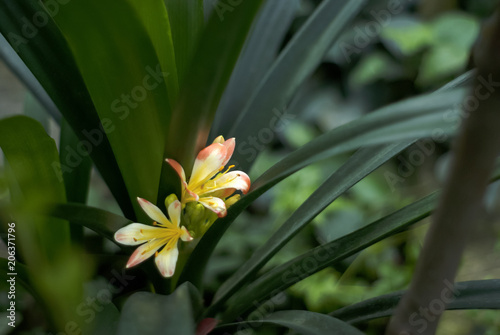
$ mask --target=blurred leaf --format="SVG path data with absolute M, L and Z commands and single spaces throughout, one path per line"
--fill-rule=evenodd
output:
M 23 114 L 39 122 L 43 127 L 48 134 L 50 134 L 50 120 L 51 116 L 35 97 L 29 92 L 26 92 L 24 102 L 23 110 Z
M 246 143 L 251 137 L 255 137 L 263 128 L 274 134 L 282 123 L 287 121 L 282 119 L 286 113 L 286 105 L 298 88 L 304 81 L 317 67 L 335 39 L 345 27 L 348 22 L 360 11 L 365 0 L 344 0 L 340 1 L 330 0 L 324 0 L 287 45 L 261 82 L 258 88 L 239 116 L 227 136 L 236 136 L 241 141 L 234 154 L 234 158 L 238 163 L 238 168 L 248 171 L 254 160 L 243 157 L 247 150 L 242 148 L 242 143 Z
M 20 262 L 16 261 L 16 286 L 18 283 L 27 290 L 36 300 L 41 301 L 40 297 L 34 289 L 30 280 L 28 270 L 26 266 Z M 6 281 L 11 278 L 8 274 L 13 272 L 9 270 L 9 261 L 4 258 L 0 258 L 0 280 L 1 284 L 0 288 L 6 292 L 10 290 L 9 289 L 10 283 Z
M 201 305 L 201 298 L 197 290 L 191 284 L 187 283 L 178 287 L 172 294 L 167 296 L 145 292 L 138 292 L 129 297 L 123 307 L 119 324 L 117 334 L 132 335 L 136 334 L 145 335 L 153 334 L 178 335 L 184 335 L 195 334 L 195 325 L 196 317 L 194 314 Z
M 221 134 L 225 136 L 237 118 L 239 113 L 252 96 L 258 85 L 269 69 L 276 57 L 291 23 L 296 13 L 299 3 L 295 0 L 289 0 L 287 1 L 268 1 L 264 4 L 253 25 L 244 47 L 232 74 L 230 80 L 219 104 L 209 138 L 214 138 Z
M 158 187 L 163 158 L 164 141 L 167 128 L 166 122 L 169 118 L 169 102 L 165 83 L 170 77 L 161 66 L 158 57 L 165 54 L 156 51 L 147 30 L 148 23 L 137 14 L 133 1 L 92 0 L 88 1 L 73 1 L 60 8 L 59 14 L 54 18 L 67 39 L 96 108 L 102 123 L 107 125 L 107 134 L 124 180 L 137 217 L 146 218 L 135 198 L 139 196 L 154 202 L 157 197 Z M 143 12 L 152 14 L 154 2 L 149 1 L 144 4 Z M 156 20 L 167 20 L 158 10 Z M 117 55 L 126 55 L 126 57 L 117 57 Z
M 401 143 L 385 145 L 378 147 L 362 148 L 357 152 L 322 184 L 263 245 L 253 253 L 249 260 L 242 265 L 227 281 L 223 283 L 215 295 L 213 305 L 217 306 L 224 302 L 236 291 L 253 278 L 256 273 L 294 236 L 307 224 L 331 203 L 346 191 L 377 168 L 411 144 L 413 140 L 408 140 Z M 240 314 L 233 314 L 231 309 L 230 317 L 224 319 L 231 319 Z
M 462 48 L 452 45 L 442 44 L 431 49 L 423 57 L 416 83 L 423 86 L 429 85 L 431 84 L 447 78 L 455 74 L 462 72 L 466 67 L 470 52 L 469 49 Z
M 451 293 L 453 293 L 453 300 L 446 305 L 446 310 L 477 309 L 500 309 L 500 280 L 496 279 L 490 280 L 482 280 L 462 282 L 455 283 L 455 286 L 452 291 L 451 286 L 444 292 L 446 300 L 451 299 Z M 377 318 L 391 316 L 395 310 L 398 303 L 405 291 L 399 291 L 360 302 L 356 304 L 342 308 L 330 313 L 330 315 L 350 323 L 356 323 L 365 322 Z
M 73 224 L 81 225 L 90 229 L 109 240 L 114 242 L 114 234 L 117 230 L 132 222 L 126 218 L 101 209 L 88 206 L 81 204 L 69 203 L 67 204 L 60 204 L 54 205 L 49 214 L 55 217 L 67 220 Z
M 319 246 L 300 256 L 265 273 L 233 296 L 229 302 L 228 312 L 225 319 L 230 319 L 243 313 L 252 307 L 254 303 L 260 303 L 272 295 L 282 291 L 301 280 L 347 257 L 352 255 L 381 240 L 398 232 L 412 224 L 428 216 L 434 208 L 438 194 L 434 193 L 372 223 L 354 232 L 326 244 Z
M 430 24 L 435 45 L 439 46 L 444 44 L 449 45 L 453 45 L 465 50 L 469 50 L 476 40 L 478 35 L 480 26 L 478 20 L 473 16 L 464 12 L 460 12 L 448 12 L 440 16 Z
M 107 138 L 86 87 L 69 49 L 66 41 L 55 24 L 50 18 L 48 14 L 56 15 L 61 8 L 58 3 L 50 8 L 49 12 L 45 11 L 40 2 L 36 0 L 29 0 L 21 2 L 4 0 L 0 0 L 0 31 L 20 56 L 24 62 L 46 91 L 83 143 L 87 143 L 92 149 L 90 154 L 100 172 L 120 206 L 125 215 L 130 217 L 134 216 L 122 176 L 119 169 Z M 25 18 L 47 15 L 47 22 L 40 30 Z M 65 160 L 61 162 L 63 169 L 62 173 L 72 169 L 74 160 L 67 156 Z
M 21 192 L 20 199 L 13 199 L 18 203 L 43 209 L 48 202 L 66 202 L 63 180 L 57 174 L 59 159 L 56 145 L 53 139 L 48 136 L 40 123 L 26 116 L 15 116 L 0 120 L 0 146 L 7 160 Z M 41 248 L 37 250 L 41 255 L 42 259 L 56 258 L 59 252 L 70 246 L 69 224 L 56 219 L 51 222 L 46 222 L 22 229 L 31 235 L 35 234 L 39 239 L 34 249 Z
M 203 0 L 164 0 L 167 10 L 170 24 L 171 36 L 173 43 L 173 50 L 175 50 L 175 60 L 177 67 L 177 73 L 179 80 L 179 86 L 182 87 L 184 79 L 189 69 L 193 57 L 193 53 L 204 27 Z
M 227 332 L 234 332 L 243 329 L 250 329 L 254 327 L 259 327 L 263 324 L 275 325 L 285 327 L 304 335 L 361 335 L 364 333 L 338 319 L 322 314 L 308 311 L 294 310 L 286 310 L 272 313 L 257 321 L 246 321 L 219 326 L 214 330 L 213 334 L 227 334 Z
M 353 70 L 349 77 L 349 83 L 352 88 L 356 89 L 362 86 L 376 82 L 378 80 L 394 80 L 401 77 L 404 72 L 402 68 L 391 58 L 384 53 L 380 52 L 373 52 L 362 58 Z
M 89 187 L 92 166 L 92 162 L 88 155 L 81 158 L 82 160 L 80 164 L 75 167 L 72 171 L 63 174 L 64 183 L 68 202 L 86 203 Z M 65 119 L 63 119 L 61 123 L 60 136 L 60 159 L 63 160 L 65 155 L 72 151 L 77 152 L 80 141 Z M 70 227 L 72 241 L 83 241 L 83 227 L 72 225 Z
M 383 29 L 381 33 L 381 41 L 396 55 L 411 56 L 431 45 L 433 41 L 433 33 L 431 28 L 425 23 L 410 17 L 399 17 L 401 18 L 396 18 L 390 22 L 388 26 Z
M 53 117 L 56 122 L 60 122 L 61 115 L 57 107 L 44 89 L 22 60 L 2 34 L 0 34 L 0 57 L 4 62 L 32 93 L 36 98 L 40 104 L 44 106 L 49 115 Z

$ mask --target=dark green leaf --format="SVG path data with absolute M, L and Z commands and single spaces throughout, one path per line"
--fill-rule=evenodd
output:
M 82 78 L 69 49 L 66 41 L 55 24 L 47 14 L 48 20 L 41 30 L 25 18 L 33 18 L 35 14 L 40 15 L 47 13 L 38 0 L 16 1 L 0 0 L 0 31 L 13 47 L 56 105 L 83 143 L 88 143 L 92 149 L 90 154 L 100 172 L 120 206 L 125 215 L 134 217 L 129 198 L 119 169 L 109 143 Z M 61 163 L 63 168 L 62 173 L 72 170 L 82 156 L 67 155 Z M 57 4 L 49 8 L 50 15 L 57 15 L 64 5 Z
M 303 335 L 362 335 L 363 333 L 357 329 L 342 321 L 332 317 L 323 314 L 307 311 L 291 310 L 275 312 L 256 321 L 248 321 L 229 324 L 221 326 L 215 329 L 213 334 L 227 334 L 227 332 L 233 333 L 239 330 L 248 329 L 258 329 L 263 324 L 275 325 L 285 327 L 295 331 Z
M 167 9 L 175 55 L 175 59 L 179 80 L 179 86 L 182 86 L 185 77 L 189 69 L 189 66 L 193 57 L 193 53 L 201 33 L 204 27 L 203 0 L 164 0 Z
M 253 96 L 239 116 L 228 135 L 237 137 L 243 141 L 247 141 L 250 136 L 256 136 L 261 129 L 268 129 L 274 132 L 276 127 L 276 122 L 270 122 L 277 117 L 274 113 L 277 109 L 280 114 L 285 110 L 287 104 L 297 89 L 312 72 L 317 68 L 326 52 L 348 23 L 361 9 L 365 0 L 324 0 L 287 45 L 264 78 Z M 235 160 L 239 163 L 239 167 L 246 171 L 255 160 L 243 156 L 244 152 L 240 149 L 235 151 Z
M 157 54 L 145 22 L 130 1 L 94 0 L 85 2 L 72 1 L 61 7 L 58 14 L 54 18 L 68 42 L 96 108 L 111 145 L 137 216 L 145 219 L 145 215 L 136 201 L 136 197 L 140 196 L 154 202 L 156 198 L 162 165 L 165 134 L 165 121 L 169 119 L 169 101 L 165 82 L 169 77 L 164 71 L 158 58 L 162 53 Z M 144 12 L 151 12 L 147 6 Z
M 47 112 L 53 117 L 56 122 L 59 122 L 61 118 L 61 114 L 54 103 L 45 90 L 27 67 L 19 56 L 9 44 L 2 34 L 0 34 L 0 57 L 4 62 L 32 93 L 44 107 Z
M 244 312 L 249 308 L 248 303 L 249 298 L 245 298 L 245 294 L 252 292 L 251 300 L 259 302 L 269 297 L 271 292 L 280 292 L 306 277 L 351 255 L 381 240 L 398 232 L 412 224 L 428 216 L 434 208 L 438 194 L 434 193 L 393 213 L 347 235 L 326 244 L 319 246 L 300 256 L 267 272 L 235 295 L 231 300 L 231 311 L 229 319 Z M 298 272 L 291 271 L 292 268 L 299 269 Z M 307 262 L 307 268 L 303 265 Z
M 187 283 L 178 287 L 172 294 L 167 296 L 145 292 L 139 292 L 132 295 L 126 302 L 122 311 L 117 334 L 122 335 L 154 335 L 158 334 L 173 335 L 187 335 L 195 333 L 195 325 L 196 317 L 194 314 L 201 304 L 201 298 L 195 288 L 191 284 Z
M 449 301 L 453 293 L 453 300 L 446 305 L 446 310 L 479 309 L 500 309 L 500 279 L 494 279 L 492 280 L 484 280 L 461 282 L 456 283 L 453 288 L 450 284 L 443 292 L 444 299 L 439 301 L 439 304 Z M 342 308 L 330 313 L 330 315 L 350 323 L 358 323 L 368 321 L 372 319 L 391 316 L 395 310 L 397 305 L 405 291 L 399 291 L 360 302 L 356 304 Z
M 286 1 L 267 1 L 263 6 L 255 22 L 232 74 L 230 80 L 219 104 L 209 138 L 214 138 L 218 136 L 227 134 L 231 127 L 234 123 L 239 113 L 252 96 L 255 90 L 277 56 L 281 45 L 298 8 L 298 3 L 294 0 Z
M 76 203 L 69 203 L 67 204 L 58 204 L 53 206 L 49 214 L 52 216 L 66 220 L 72 223 L 86 227 L 92 230 L 111 241 L 114 241 L 114 233 L 119 229 L 132 222 L 129 219 L 104 210 Z
M 212 309 L 226 301 L 231 295 L 249 281 L 267 262 L 275 254 L 308 223 L 343 193 L 391 158 L 411 144 L 413 140 L 400 143 L 360 149 L 343 165 L 326 180 L 292 215 L 265 244 L 253 253 L 250 259 L 241 266 L 219 289 L 216 293 Z M 231 308 L 231 317 L 225 319 L 232 320 L 233 316 L 239 316 L 232 311 L 241 312 L 241 303 L 236 301 L 237 308 Z M 258 290 L 252 297 L 259 296 L 262 291 Z

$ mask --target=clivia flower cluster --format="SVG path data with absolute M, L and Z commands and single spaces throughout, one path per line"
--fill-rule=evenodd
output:
M 227 213 L 227 208 L 239 200 L 240 196 L 234 192 L 239 191 L 246 195 L 250 187 L 250 180 L 247 174 L 241 171 L 230 171 L 234 166 L 226 167 L 234 151 L 235 145 L 235 138 L 225 140 L 221 135 L 215 139 L 213 143 L 200 151 L 195 161 L 189 181 L 182 167 L 177 161 L 170 159 L 165 160 L 176 171 L 180 178 L 182 186 L 181 202 L 175 195 L 170 195 L 165 202 L 167 207 L 168 219 L 160 209 L 150 202 L 141 198 L 137 198 L 140 206 L 153 221 L 153 226 L 139 223 L 132 223 L 118 230 L 114 236 L 116 241 L 125 245 L 140 245 L 129 258 L 126 267 L 129 268 L 142 262 L 155 254 L 155 262 L 163 277 L 173 277 L 179 253 L 177 241 L 189 242 L 193 240 L 193 232 L 203 233 L 217 217 L 224 217 Z

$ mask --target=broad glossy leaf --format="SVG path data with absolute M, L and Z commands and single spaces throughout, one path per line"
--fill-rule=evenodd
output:
M 48 113 L 53 117 L 56 122 L 59 122 L 61 118 L 61 114 L 56 106 L 45 90 L 27 67 L 2 34 L 0 34 L 0 58 L 23 83 L 32 93 L 45 108 Z
M 226 89 L 219 104 L 209 138 L 214 138 L 218 136 L 227 134 L 237 117 L 251 97 L 276 58 L 283 41 L 298 8 L 298 2 L 295 0 L 289 0 L 285 1 L 268 1 L 264 4 L 255 21 L 232 74 Z
M 264 78 L 253 96 L 239 116 L 228 135 L 233 136 L 237 135 L 240 141 L 249 141 L 250 136 L 255 136 L 263 129 L 267 129 L 275 133 L 276 121 L 273 128 L 271 120 L 275 117 L 275 110 L 281 111 L 286 110 L 287 104 L 297 89 L 312 73 L 320 63 L 324 55 L 334 41 L 349 22 L 362 8 L 365 0 L 324 0 L 287 45 Z M 240 146 L 235 152 L 235 160 L 239 163 L 239 167 L 246 171 L 255 160 L 248 158 Z
M 175 60 L 177 67 L 180 86 L 182 86 L 185 77 L 188 71 L 193 57 L 193 53 L 200 37 L 200 33 L 203 31 L 204 25 L 203 0 L 163 0 L 167 9 L 170 25 L 171 35 L 175 52 Z
M 29 206 L 43 208 L 47 202 L 66 202 L 63 180 L 58 173 L 59 159 L 55 141 L 49 137 L 40 123 L 26 116 L 15 116 L 0 120 L 0 146 L 11 169 L 13 175 L 21 193 L 15 197 L 16 202 Z M 37 220 L 38 224 L 22 228 L 26 236 L 37 236 L 38 242 L 32 250 L 38 249 L 46 260 L 50 258 L 55 258 L 58 253 L 70 245 L 70 233 L 68 223 L 60 220 L 42 221 Z
M 491 280 L 482 280 L 462 282 L 455 283 L 453 288 L 451 285 L 444 291 L 443 295 L 447 301 L 453 296 L 453 300 L 446 305 L 446 310 L 479 309 L 500 309 L 500 279 L 493 279 Z M 350 323 L 357 323 L 364 322 L 378 318 L 391 316 L 395 310 L 397 305 L 405 291 L 399 291 L 360 302 L 334 311 L 330 315 Z
M 274 325 L 288 328 L 304 335 L 362 335 L 363 332 L 336 318 L 326 315 L 309 311 L 293 310 L 286 310 L 273 313 L 262 318 L 257 321 L 247 321 L 223 325 L 215 329 L 213 334 L 227 334 L 227 332 L 233 333 L 239 330 L 246 329 L 253 329 L 258 330 L 261 324 Z
M 221 20 L 217 11 L 212 14 L 204 30 L 200 33 L 199 42 L 194 49 L 194 55 L 184 77 L 178 102 L 173 111 L 170 129 L 168 133 L 165 151 L 165 157 L 177 160 L 184 168 L 188 177 L 191 172 L 195 157 L 200 149 L 205 146 L 213 118 L 223 92 L 225 88 L 254 18 L 263 0 L 245 0 L 238 3 L 230 12 L 226 12 Z M 164 161 L 157 201 L 161 205 L 164 199 L 180 185 L 178 177 Z
M 161 122 L 168 120 L 169 102 L 165 81 L 169 76 L 162 67 L 155 49 L 145 23 L 130 1 L 92 0 L 90 1 L 72 1 L 61 7 L 59 13 L 54 18 L 67 40 L 102 123 L 106 125 L 105 129 L 137 216 L 141 218 L 146 218 L 135 199 L 139 196 L 154 202 L 157 197 L 157 193 L 163 159 L 163 154 L 166 126 Z M 167 112 L 167 117 L 161 115 Z
M 229 311 L 224 319 L 229 320 L 243 313 L 253 306 L 248 303 L 260 302 L 268 298 L 273 293 L 280 292 L 306 277 L 311 275 L 381 240 L 398 232 L 412 224 L 428 216 L 435 207 L 438 194 L 434 193 L 347 235 L 323 245 L 319 246 L 300 256 L 265 273 L 236 294 L 231 298 Z M 295 272 L 291 269 L 300 269 Z
M 256 250 L 252 255 L 216 292 L 213 305 L 218 306 L 228 299 L 232 294 L 253 278 L 258 271 L 294 236 L 307 224 L 337 198 L 381 165 L 413 143 L 412 139 L 395 144 L 389 144 L 376 147 L 362 148 L 357 152 L 343 165 L 336 171 L 314 192 L 266 242 L 263 246 Z M 253 296 L 259 295 L 261 291 L 257 291 Z M 230 313 L 231 317 L 240 315 Z M 231 307 L 231 311 L 238 310 Z
M 114 242 L 114 234 L 117 230 L 132 222 L 128 219 L 119 215 L 97 208 L 75 203 L 68 203 L 66 204 L 59 204 L 53 205 L 49 214 L 54 217 L 66 220 L 70 222 L 90 229 L 109 240 Z
M 188 175 L 198 152 L 206 143 L 212 121 L 220 99 L 229 79 L 253 20 L 263 0 L 244 0 L 235 5 L 220 18 L 217 11 L 212 14 L 205 28 L 201 34 L 200 39 L 194 50 L 194 57 L 191 62 L 181 89 L 179 101 L 173 112 L 171 126 L 169 133 L 166 151 L 170 158 L 174 158 L 184 166 Z
M 172 294 L 168 296 L 146 292 L 138 292 L 129 297 L 123 307 L 119 324 L 117 334 L 122 335 L 145 335 L 154 334 L 177 335 L 184 335 L 195 334 L 195 326 L 196 316 L 195 314 L 201 305 L 201 298 L 195 288 L 191 284 L 187 283 L 177 288 Z
M 0 0 L 0 31 L 20 56 L 25 64 L 34 75 L 71 126 L 83 144 L 87 142 L 91 149 L 90 155 L 120 206 L 125 215 L 134 217 L 123 179 L 108 140 L 102 127 L 94 106 L 70 51 L 66 41 L 55 24 L 47 13 L 53 16 L 58 15 L 62 5 L 47 6 L 48 13 L 38 0 L 16 1 Z M 71 170 L 80 162 L 72 155 L 67 155 L 62 162 L 63 171 Z M 25 18 L 32 18 L 36 15 L 42 17 L 46 16 L 47 20 L 41 29 Z

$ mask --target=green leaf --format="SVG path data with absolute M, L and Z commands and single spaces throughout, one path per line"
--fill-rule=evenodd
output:
M 186 265 L 180 278 L 180 282 L 189 281 L 200 288 L 203 273 L 209 258 L 223 234 L 240 213 L 261 195 L 282 180 L 305 166 L 334 155 L 354 150 L 367 143 L 384 143 L 392 134 L 379 130 L 393 125 L 396 132 L 398 123 L 410 122 L 425 115 L 439 115 L 436 120 L 441 119 L 445 113 L 450 113 L 451 123 L 456 126 L 459 111 L 449 109 L 461 101 L 464 91 L 459 89 L 454 91 L 434 93 L 396 103 L 382 108 L 348 124 L 334 129 L 303 146 L 287 156 L 254 181 L 251 191 L 235 204 L 229 208 L 227 216 L 216 221 L 203 237 L 196 247 Z M 437 126 L 424 122 L 425 128 L 419 128 L 418 123 L 413 122 L 413 131 L 420 129 L 427 132 L 427 136 L 433 136 Z M 455 81 L 447 85 L 447 90 L 462 82 L 462 77 L 459 81 Z M 414 134 L 410 134 L 407 138 L 414 138 Z M 397 137 L 402 140 L 404 136 Z M 407 133 L 402 131 L 402 135 Z
M 169 119 L 169 102 L 165 81 L 168 76 L 157 57 L 163 54 L 157 53 L 148 32 L 146 24 L 130 1 L 92 0 L 83 2 L 73 1 L 60 8 L 58 15 L 54 18 L 68 42 L 96 108 L 111 145 L 137 216 L 141 218 L 146 218 L 135 199 L 139 196 L 152 201 L 156 200 L 162 163 L 166 126 L 164 122 Z
M 76 166 L 73 170 L 67 173 L 63 174 L 64 183 L 68 202 L 86 203 L 89 187 L 92 165 L 92 160 L 87 156 L 83 156 L 80 164 Z M 64 159 L 64 155 L 71 150 L 76 152 L 80 143 L 78 138 L 65 119 L 63 119 L 61 123 L 60 136 L 60 160 Z M 70 227 L 72 240 L 81 242 L 83 239 L 83 227 L 72 225 Z
M 196 290 L 191 284 L 186 283 L 175 290 L 172 294 L 167 296 L 145 292 L 138 292 L 129 297 L 123 307 L 119 324 L 117 334 L 122 335 L 145 335 L 154 334 L 177 335 L 184 335 L 195 334 L 195 326 L 196 316 L 194 315 L 201 305 L 201 298 Z
M 215 295 L 212 309 L 215 309 L 223 303 L 235 292 L 255 276 L 257 272 L 294 236 L 307 224 L 337 198 L 381 165 L 414 142 L 412 139 L 395 144 L 390 144 L 377 147 L 362 148 L 357 152 L 343 165 L 336 171 L 313 193 L 271 237 L 265 244 L 254 252 L 248 261 L 243 264 L 219 289 Z M 225 320 L 230 320 L 240 314 L 233 314 L 241 311 L 241 304 L 237 302 L 238 308 L 230 308 L 229 316 Z M 261 291 L 257 291 L 252 297 L 259 296 Z
M 179 90 L 179 80 L 177 60 L 178 60 L 174 51 L 173 33 L 171 32 L 170 16 L 167 12 L 165 5 L 162 1 L 154 0 L 128 0 L 135 10 L 145 27 L 149 37 L 155 49 L 161 68 L 169 74 L 164 77 L 170 105 L 170 110 L 174 107 L 178 98 Z M 164 128 L 167 129 L 170 114 L 165 112 L 160 114 Z
M 19 284 L 27 290 L 37 301 L 41 301 L 39 296 L 32 286 L 27 267 L 23 264 L 17 261 L 16 262 L 15 266 L 16 274 L 16 279 L 15 281 L 16 285 Z M 10 288 L 6 286 L 9 285 L 7 281 L 11 277 L 7 274 L 13 272 L 9 270 L 9 263 L 8 259 L 0 258 L 0 267 L 1 271 L 0 274 L 1 288 L 3 289 L 5 285 L 5 291 L 6 293 Z
M 294 310 L 287 310 L 273 313 L 257 321 L 247 321 L 218 326 L 213 332 L 213 334 L 222 334 L 233 333 L 242 329 L 258 329 L 262 324 L 275 325 L 285 327 L 304 335 L 362 335 L 362 332 L 346 323 L 333 317 L 318 313 L 308 311 Z
M 298 8 L 298 4 L 296 0 L 288 1 L 268 1 L 264 4 L 255 21 L 232 74 L 226 89 L 219 104 L 209 138 L 214 138 L 220 135 L 226 134 L 234 123 L 238 115 L 235 111 L 241 111 L 252 96 L 258 85 L 276 58 L 280 49 L 286 34 L 295 15 Z
M 199 42 L 196 46 L 192 60 L 186 74 L 181 88 L 179 100 L 173 113 L 165 149 L 165 157 L 177 160 L 184 168 L 188 177 L 198 151 L 205 146 L 213 118 L 220 99 L 228 81 L 253 20 L 263 0 L 246 0 L 241 2 L 221 19 L 218 11 L 212 14 L 205 28 L 200 34 Z M 164 162 L 157 201 L 160 205 L 168 195 L 180 185 L 178 178 L 168 164 Z
M 171 36 L 173 43 L 173 50 L 175 50 L 175 60 L 177 65 L 179 81 L 179 86 L 182 86 L 184 78 L 188 72 L 193 57 L 193 53 L 204 27 L 203 0 L 163 0 L 167 9 L 171 32 Z
M 250 308 L 249 300 L 259 302 L 263 301 L 273 293 L 280 292 L 301 280 L 349 256 L 354 254 L 379 241 L 398 232 L 412 224 L 428 216 L 435 207 L 438 194 L 434 193 L 426 197 L 349 234 L 326 244 L 319 246 L 300 256 L 267 272 L 235 295 L 230 299 L 231 312 L 225 319 L 229 319 L 244 312 Z M 254 292 L 248 297 L 244 296 L 250 292 Z M 291 269 L 298 269 L 296 272 Z M 307 263 L 307 267 L 303 266 Z
M 53 118 L 57 122 L 59 122 L 61 118 L 61 114 L 54 103 L 45 90 L 40 84 L 11 46 L 2 34 L 0 34 L 0 57 L 4 62 L 32 93 L 37 98 L 40 103 Z
M 42 208 L 49 202 L 65 202 L 66 198 L 63 181 L 56 172 L 59 165 L 59 159 L 56 145 L 53 139 L 48 136 L 40 123 L 26 116 L 15 116 L 0 120 L 0 146 L 8 162 L 21 193 L 16 202 L 28 206 Z M 35 232 L 29 232 L 28 226 L 23 228 L 26 232 L 26 236 L 34 234 L 39 238 L 37 245 L 44 259 L 55 258 L 60 251 L 69 246 L 70 240 L 69 225 L 59 220 L 54 220 L 47 222 L 40 222 L 30 228 Z
M 131 222 L 129 219 L 113 213 L 97 208 L 75 203 L 69 203 L 65 204 L 57 204 L 53 205 L 49 214 L 54 217 L 66 220 L 74 224 L 80 225 L 88 228 L 111 241 L 115 242 L 113 236 L 116 231 Z
M 245 0 L 234 6 L 230 12 L 226 12 L 222 20 L 219 16 L 220 12 L 213 13 L 201 35 L 183 85 L 181 89 L 179 101 L 173 112 L 171 126 L 168 136 L 167 147 L 166 151 L 170 157 L 179 161 L 189 174 L 195 158 L 198 152 L 206 143 L 212 121 L 220 99 L 229 79 L 253 20 L 263 0 Z
M 55 24 L 47 14 L 48 20 L 41 30 L 25 18 L 33 18 L 35 14 L 40 17 L 47 13 L 38 0 L 29 0 L 21 2 L 0 0 L 0 31 L 20 56 L 24 62 L 40 83 L 83 143 L 88 143 L 91 149 L 90 154 L 99 170 L 125 215 L 134 217 L 130 202 L 124 182 L 107 138 L 88 92 L 73 58 L 66 41 Z M 69 154 L 62 162 L 62 174 L 74 168 L 74 159 Z M 58 14 L 63 5 L 56 4 L 50 7 L 51 16 Z
M 446 310 L 481 309 L 500 309 L 500 280 L 496 279 L 490 280 L 482 280 L 462 282 L 455 283 L 453 289 L 450 285 L 443 294 L 447 302 L 451 297 L 451 292 L 453 295 L 453 300 L 446 305 Z M 395 310 L 397 305 L 405 291 L 399 291 L 360 302 L 334 311 L 330 315 L 350 323 L 358 323 L 367 321 L 378 318 L 391 316 Z
M 274 133 L 277 122 L 270 122 L 277 117 L 273 111 L 277 110 L 281 113 L 297 89 L 303 82 L 317 67 L 333 42 L 340 34 L 347 24 L 362 8 L 365 2 L 364 0 L 324 0 L 287 45 L 264 78 L 253 96 L 239 116 L 228 135 L 237 136 L 240 140 L 247 141 L 252 136 L 256 136 L 261 129 L 268 129 Z M 241 169 L 246 170 L 250 167 L 254 160 L 244 156 L 245 152 L 241 148 L 235 151 L 234 157 Z

